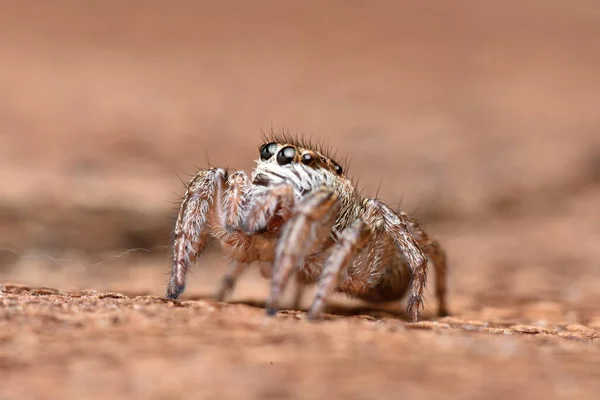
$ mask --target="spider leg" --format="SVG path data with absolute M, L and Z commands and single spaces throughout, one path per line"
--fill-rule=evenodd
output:
M 366 198 L 361 211 L 360 218 L 366 222 L 370 231 L 368 243 L 363 260 L 356 259 L 355 265 L 350 266 L 347 273 L 340 277 L 338 291 L 352 294 L 364 300 L 375 302 L 388 300 L 399 296 L 405 289 L 407 272 L 402 266 L 403 260 L 397 260 L 398 250 L 394 242 L 384 227 L 383 215 L 380 209 L 373 204 L 370 200 Z
M 238 278 L 245 270 L 248 264 L 235 261 L 232 262 L 226 275 L 222 279 L 219 290 L 214 298 L 218 301 L 224 301 L 232 293 Z
M 411 233 L 409 226 L 410 221 L 406 215 L 399 214 L 384 203 L 375 199 L 376 200 L 370 200 L 381 212 L 383 219 L 385 231 L 390 235 L 401 252 L 409 267 L 411 272 L 411 279 L 410 292 L 407 304 L 407 312 L 413 322 L 418 322 L 420 311 L 423 305 L 423 299 L 422 299 L 427 277 L 427 258 Z
M 241 223 L 241 230 L 249 234 L 263 232 L 269 228 L 269 225 L 277 215 L 284 220 L 287 220 L 295 203 L 295 197 L 293 187 L 288 184 L 280 184 L 269 188 L 254 196 L 253 207 L 249 209 L 244 219 Z
M 238 170 L 229 175 L 227 182 L 227 187 L 223 194 L 223 204 L 220 224 L 226 231 L 230 232 L 236 230 L 239 226 L 243 216 L 245 203 L 247 196 L 247 191 L 251 184 L 250 180 L 244 171 Z
M 445 252 L 437 240 L 430 238 L 416 221 L 405 214 L 401 212 L 401 216 L 407 217 L 407 225 L 411 234 L 416 241 L 433 263 L 436 277 L 436 285 L 435 289 L 438 302 L 438 316 L 447 316 L 449 313 L 446 301 L 447 285 L 447 257 Z
M 276 246 L 271 285 L 271 292 L 267 302 L 267 315 L 272 316 L 278 311 L 280 298 L 292 272 L 304 265 L 308 256 L 319 249 L 329 237 L 337 214 L 340 207 L 337 194 L 331 190 L 323 188 L 309 194 L 300 201 L 294 211 L 293 215 L 284 226 L 282 234 Z
M 299 310 L 302 304 L 303 297 L 306 290 L 306 285 L 301 282 L 297 280 L 296 279 L 295 285 L 294 294 L 292 302 L 292 309 L 297 310 Z
M 168 285 L 166 291 L 166 298 L 176 299 L 184 291 L 187 272 L 194 263 L 198 255 L 204 248 L 209 231 L 209 220 L 215 212 L 220 220 L 221 214 L 221 200 L 228 173 L 222 167 L 199 171 L 189 183 L 181 205 L 175 225 L 174 234 L 173 262 Z
M 222 301 L 231 295 L 238 279 L 248 266 L 247 261 L 252 261 L 253 255 L 247 248 L 250 236 L 255 233 L 265 231 L 271 224 L 276 216 L 284 217 L 289 215 L 295 200 L 293 189 L 290 185 L 285 184 L 266 189 L 259 192 L 249 193 L 250 181 L 244 171 L 237 171 L 229 176 L 228 187 L 224 192 L 222 225 L 215 229 L 215 235 L 223 242 L 235 248 L 241 249 L 240 255 L 244 261 L 233 260 L 226 275 L 222 279 L 219 289 L 215 297 L 218 301 Z M 245 204 L 248 198 L 253 198 L 254 207 L 246 210 Z
M 360 252 L 367 244 L 369 240 L 371 232 L 367 224 L 361 220 L 356 220 L 350 226 L 343 230 L 337 242 L 333 247 L 331 252 L 324 265 L 323 270 L 312 306 L 308 315 L 309 319 L 316 319 L 320 317 L 328 296 L 333 292 L 338 282 L 340 275 L 346 271 Z

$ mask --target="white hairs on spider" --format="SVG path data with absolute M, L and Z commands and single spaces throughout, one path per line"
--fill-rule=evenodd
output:
M 269 185 L 283 184 L 287 183 L 293 185 L 296 197 L 300 197 L 306 193 L 311 192 L 323 186 L 332 187 L 337 187 L 339 184 L 339 178 L 332 172 L 324 168 L 314 168 L 306 166 L 300 163 L 294 163 L 281 166 L 273 158 L 266 161 L 259 160 L 255 161 L 257 165 L 252 174 L 253 181 L 260 175 L 267 177 L 269 181 Z

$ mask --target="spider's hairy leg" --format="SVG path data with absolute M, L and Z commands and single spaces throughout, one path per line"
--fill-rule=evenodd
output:
M 407 305 L 407 312 L 413 322 L 418 322 L 420 311 L 423 305 L 423 299 L 422 299 L 427 277 L 427 259 L 421 248 L 412 235 L 409 228 L 409 221 L 406 215 L 399 214 L 387 205 L 379 200 L 371 200 L 377 208 L 381 211 L 383 218 L 385 231 L 391 236 L 409 266 L 411 273 L 411 285 Z
M 449 312 L 446 301 L 447 289 L 447 257 L 445 252 L 437 240 L 433 239 L 426 234 L 418 222 L 403 213 L 399 213 L 407 219 L 407 225 L 411 234 L 416 241 L 433 263 L 436 278 L 435 283 L 435 289 L 438 302 L 438 314 L 440 317 L 449 315 Z
M 247 191 L 251 184 L 250 180 L 245 172 L 241 170 L 239 170 L 230 174 L 227 180 L 227 186 L 223 194 L 223 212 L 221 224 L 227 231 L 232 231 L 238 229 L 243 216 L 244 206 Z
M 248 237 L 237 229 L 240 225 L 243 215 L 247 190 L 251 184 L 250 180 L 244 171 L 238 170 L 229 175 L 227 182 L 227 186 L 223 194 L 223 204 L 219 222 L 215 228 L 213 233 L 217 238 L 234 246 L 241 246 Z M 221 281 L 220 286 L 215 296 L 216 301 L 223 301 L 231 294 L 239 277 L 245 270 L 248 264 L 232 260 L 228 271 Z
M 220 200 L 227 177 L 227 171 L 221 168 L 213 168 L 198 172 L 189 183 L 181 205 L 176 222 L 174 232 L 173 261 L 168 285 L 166 291 L 166 298 L 176 299 L 184 291 L 186 275 L 190 267 L 195 261 L 198 255 L 204 248 L 209 231 L 208 220 L 215 204 L 218 208 L 222 205 Z
M 370 233 L 367 248 L 361 252 L 355 263 L 348 268 L 347 273 L 340 276 L 337 290 L 357 297 L 370 302 L 384 302 L 397 300 L 403 296 L 407 289 L 410 279 L 410 272 L 394 240 L 385 229 L 384 215 L 377 203 L 370 199 L 364 199 L 359 217 L 366 222 L 370 229 Z
M 252 253 L 247 251 L 250 238 L 254 233 L 266 231 L 273 222 L 275 216 L 286 218 L 290 212 L 295 200 L 293 189 L 290 185 L 284 184 L 275 186 L 256 192 L 250 191 L 251 183 L 244 171 L 236 171 L 230 175 L 227 181 L 227 187 L 223 195 L 223 208 L 221 218 L 222 223 L 214 228 L 214 235 L 225 244 L 241 250 L 238 254 L 245 258 L 250 257 L 250 262 L 253 258 Z M 231 294 L 239 277 L 245 270 L 248 265 L 246 261 L 237 260 L 233 259 L 229 270 L 222 280 L 216 295 L 217 301 L 222 301 Z M 253 203 L 252 207 L 248 209 L 248 202 Z
M 315 319 L 319 318 L 326 303 L 327 298 L 334 290 L 341 274 L 345 272 L 360 252 L 367 244 L 369 240 L 371 232 L 367 224 L 360 219 L 355 221 L 341 233 L 329 256 L 325 262 L 316 295 L 308 315 L 309 319 Z
M 216 301 L 224 301 L 232 292 L 234 288 L 238 278 L 244 271 L 249 264 L 241 263 L 234 260 L 231 264 L 227 273 L 223 278 L 219 289 L 215 297 Z
M 293 211 L 293 215 L 285 225 L 281 236 L 276 246 L 271 285 L 271 292 L 267 302 L 267 315 L 272 316 L 278 311 L 280 298 L 292 272 L 303 266 L 308 256 L 319 248 L 328 239 L 340 206 L 337 194 L 333 191 L 324 188 L 311 193 L 302 199 Z
M 291 211 L 295 203 L 295 197 L 293 187 L 288 184 L 280 184 L 270 187 L 261 193 L 256 195 L 253 206 L 248 210 L 244 220 L 241 223 L 241 229 L 248 234 L 266 231 L 269 227 L 269 223 L 273 221 L 273 218 L 277 215 L 286 221 L 291 214 Z
M 295 285 L 295 289 L 293 299 L 291 305 L 292 303 L 292 309 L 297 310 L 299 310 L 302 304 L 303 297 L 306 290 L 306 285 L 301 282 L 297 280 L 296 279 Z

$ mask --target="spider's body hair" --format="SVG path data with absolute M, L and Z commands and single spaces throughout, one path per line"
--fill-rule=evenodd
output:
M 309 144 L 296 141 L 289 138 L 277 138 L 279 149 L 286 146 L 293 146 L 296 150 L 296 156 L 299 160 L 303 155 L 309 153 L 314 157 L 315 161 L 312 165 L 305 165 L 300 162 L 295 162 L 285 165 L 279 165 L 274 156 L 268 160 L 256 159 L 256 166 L 251 175 L 252 186 L 249 192 L 249 197 L 259 196 L 261 192 L 267 191 L 269 187 L 284 184 L 289 184 L 293 187 L 295 198 L 299 200 L 308 194 L 324 187 L 331 189 L 339 195 L 340 211 L 333 228 L 334 235 L 336 235 L 358 217 L 361 207 L 361 198 L 354 184 L 342 173 L 337 173 L 334 168 L 342 166 L 325 154 L 307 147 Z

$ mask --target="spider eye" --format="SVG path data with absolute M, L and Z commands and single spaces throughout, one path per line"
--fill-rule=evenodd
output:
M 308 165 L 312 163 L 314 159 L 312 155 L 310 153 L 306 153 L 302 155 L 301 162 L 306 165 Z
M 343 169 L 339 164 L 335 164 L 334 167 L 335 172 L 339 175 L 341 175 L 343 173 Z
M 270 143 L 263 145 L 260 149 L 260 156 L 261 160 L 265 161 L 271 158 L 275 153 L 277 149 L 277 144 L 275 143 Z
M 277 154 L 277 161 L 279 165 L 285 165 L 291 163 L 294 159 L 296 152 L 295 148 L 291 146 L 286 146 L 281 149 Z

